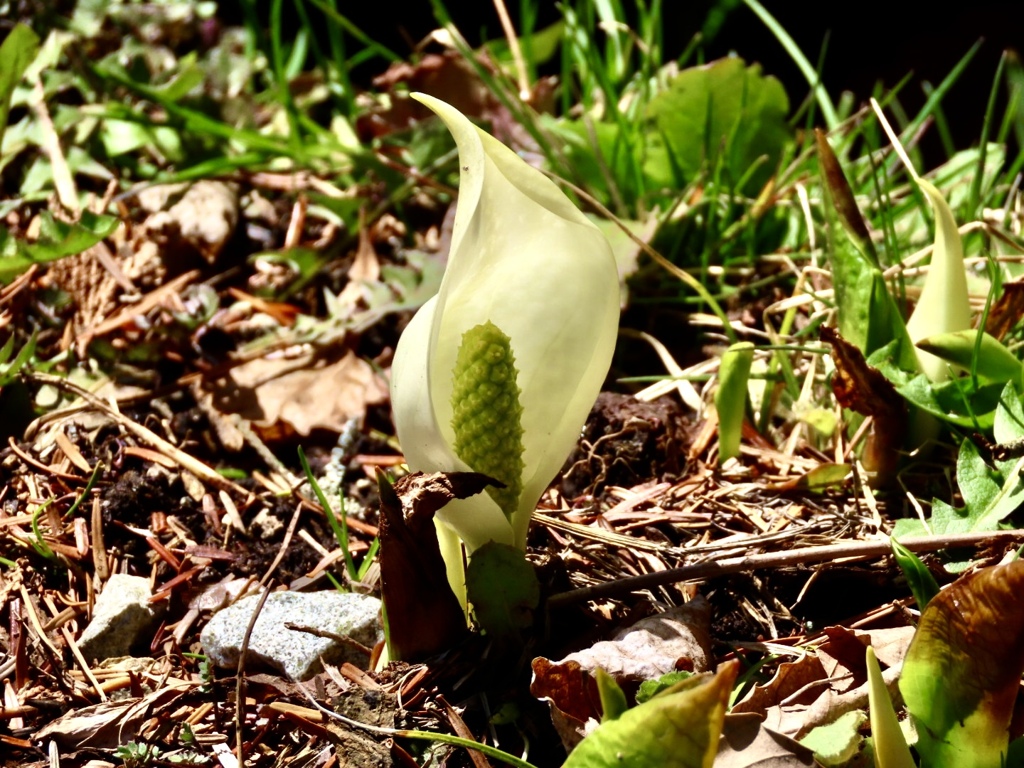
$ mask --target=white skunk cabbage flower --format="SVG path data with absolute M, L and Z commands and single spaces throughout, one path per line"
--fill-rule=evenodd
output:
M 930 268 L 917 304 L 907 324 L 907 332 L 912 342 L 916 343 L 926 338 L 951 332 L 971 329 L 971 314 L 961 238 L 951 209 L 939 190 L 925 179 L 917 178 L 916 182 L 929 199 L 935 214 L 935 238 Z M 934 384 L 948 379 L 949 363 L 934 355 L 915 348 L 920 369 Z
M 460 188 L 448 263 L 438 294 L 419 310 L 401 336 L 392 366 L 391 393 L 395 429 L 409 467 L 423 472 L 480 471 L 502 481 L 506 487 L 448 503 L 437 515 L 450 580 L 461 568 L 461 557 L 445 539 L 445 525 L 461 539 L 469 553 L 491 540 L 525 549 L 529 520 L 540 497 L 570 453 L 609 369 L 619 322 L 619 282 L 613 254 L 606 238 L 552 182 L 448 104 L 420 93 L 413 96 L 441 117 L 456 141 L 460 164 Z

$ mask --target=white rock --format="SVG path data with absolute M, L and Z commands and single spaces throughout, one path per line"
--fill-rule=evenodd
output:
M 287 628 L 286 623 L 309 627 L 340 636 L 348 637 L 365 646 L 372 647 L 382 636 L 379 618 L 380 600 L 372 596 L 331 590 L 313 593 L 275 592 L 270 595 L 261 611 L 249 640 L 246 668 L 253 662 L 280 670 L 292 680 L 305 680 L 322 671 L 321 658 L 331 665 L 348 661 L 362 667 L 367 665 L 368 657 L 357 648 L 343 642 Z M 200 640 L 205 653 L 217 667 L 237 668 L 244 635 L 260 596 L 254 594 L 215 614 L 201 633 Z

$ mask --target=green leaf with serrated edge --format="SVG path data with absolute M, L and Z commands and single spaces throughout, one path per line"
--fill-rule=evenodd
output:
M 454 453 L 475 471 L 488 475 L 504 484 L 504 488 L 488 488 L 488 492 L 509 519 L 515 513 L 522 490 L 523 448 L 522 409 L 515 362 L 510 339 L 495 325 L 488 321 L 466 331 L 462 338 L 453 372 L 452 409 L 452 426 L 455 436 Z
M 968 530 L 993 530 L 1024 501 L 1024 483 L 1020 476 L 1020 467 L 1004 476 L 988 465 L 972 441 L 963 440 L 957 462 L 957 482 L 965 503 Z
M 738 671 L 738 662 L 734 661 L 722 667 L 716 675 L 693 676 L 648 701 L 622 714 L 618 719 L 603 723 L 577 746 L 564 764 L 564 768 L 711 768 L 714 762 L 729 696 Z
M 1 146 L 9 115 L 11 99 L 15 89 L 25 72 L 38 53 L 39 39 L 29 27 L 23 24 L 17 24 L 8 34 L 0 48 L 0 144 Z
M 636 695 L 636 700 L 637 704 L 641 704 L 647 701 L 676 684 L 692 676 L 693 673 L 681 670 L 667 673 L 654 680 L 647 680 L 641 683 Z
M 85 251 L 111 234 L 118 227 L 119 220 L 114 216 L 98 215 L 84 210 L 78 223 L 58 222 L 48 211 L 43 211 L 40 216 L 41 224 L 40 239 L 33 244 L 18 240 L 9 234 L 6 229 L 0 228 L 0 283 L 6 284 L 27 270 L 32 264 L 49 262 Z
M 890 538 L 890 544 L 895 559 L 906 579 L 919 609 L 923 610 L 938 591 L 939 587 L 931 572 L 915 554 L 898 542 L 896 538 Z
M 902 732 L 872 646 L 866 649 L 866 662 L 869 686 L 869 709 L 876 768 L 915 768 L 914 762 Z
M 963 508 L 958 509 L 939 499 L 934 500 L 927 530 L 920 521 L 907 519 L 897 521 L 892 534 L 899 537 L 927 534 L 946 534 L 997 529 L 1004 520 L 1024 503 L 1024 478 L 1020 475 L 1024 467 L 1024 459 L 1004 463 L 1004 468 L 999 472 L 988 465 L 972 441 L 965 439 L 961 445 L 957 461 L 957 483 L 965 503 Z
M 978 376 L 989 381 L 1004 383 L 1021 381 L 1024 367 L 1008 348 L 988 333 L 983 332 L 975 369 Z M 977 329 L 971 329 L 930 336 L 916 343 L 916 347 L 969 372 L 973 363 L 978 335 Z
M 816 759 L 825 766 L 844 766 L 860 751 L 863 740 L 858 728 L 869 718 L 862 710 L 853 710 L 842 715 L 831 723 L 814 728 L 805 736 L 797 740 L 803 745 L 814 751 Z
M 491 541 L 473 552 L 466 573 L 467 595 L 478 625 L 491 636 L 497 638 L 517 638 L 521 630 L 532 625 L 540 597 L 540 588 L 534 569 L 525 559 L 523 552 L 514 546 Z
M 621 688 L 616 682 L 612 676 L 599 667 L 596 671 L 595 676 L 602 708 L 602 722 L 618 719 L 622 714 L 628 710 L 628 706 L 625 695 Z
M 746 413 L 747 389 L 755 346 L 749 342 L 740 342 L 729 347 L 722 355 L 719 373 L 719 386 L 715 395 L 715 406 L 719 422 L 719 464 L 739 455 L 743 421 Z
M 1009 724 L 1024 668 L 1024 602 L 1019 598 L 1024 591 L 1024 561 L 1017 561 L 968 574 L 940 593 L 927 605 L 904 662 L 899 687 L 918 734 L 916 746 L 924 765 L 975 768 L 1001 765 L 1007 754 Z

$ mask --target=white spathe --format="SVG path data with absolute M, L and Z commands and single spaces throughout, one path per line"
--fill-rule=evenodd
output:
M 605 237 L 550 180 L 445 102 L 422 94 L 413 95 L 442 118 L 457 143 L 460 166 L 460 189 L 448 263 L 438 294 L 419 309 L 400 339 L 392 367 L 391 396 L 397 435 L 410 468 L 427 472 L 472 470 L 454 454 L 452 418 L 453 369 L 464 332 L 489 321 L 510 338 L 521 392 L 523 443 L 523 490 L 511 523 L 487 493 L 451 502 L 437 516 L 461 538 L 470 553 L 491 539 L 525 548 L 529 520 L 540 497 L 573 448 L 610 366 L 619 322 L 619 283 L 612 251 Z M 452 544 L 442 540 L 442 551 Z

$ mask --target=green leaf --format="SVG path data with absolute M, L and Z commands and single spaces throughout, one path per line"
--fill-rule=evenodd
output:
M 739 455 L 743 423 L 746 411 L 747 387 L 753 358 L 754 346 L 751 342 L 740 342 L 730 346 L 722 355 L 719 373 L 719 386 L 715 395 L 715 406 L 719 422 L 719 464 Z
M 23 366 L 31 360 L 36 348 L 38 331 L 33 331 L 31 337 L 20 349 L 14 359 L 9 364 L 5 363 L 13 350 L 14 334 L 10 336 L 0 352 L 0 388 L 14 380 L 18 375 Z
M 990 467 L 984 460 L 971 440 L 963 440 L 957 462 L 957 479 L 965 504 L 968 526 L 968 530 L 993 530 L 1024 502 L 1024 481 L 1021 477 L 1019 466 L 1003 475 Z
M 869 355 L 896 339 L 904 340 L 899 349 L 901 367 L 917 370 L 917 364 L 900 310 L 888 289 L 879 258 L 868 229 L 841 165 L 825 136 L 819 131 L 816 135 L 820 165 L 827 192 L 826 216 L 828 223 L 828 255 L 833 277 L 840 331 L 844 338 Z
M 988 430 L 993 427 L 996 410 L 1004 384 L 998 382 L 976 386 L 969 378 L 954 379 L 935 384 L 924 374 L 920 374 L 904 385 L 897 387 L 898 392 L 912 404 L 941 420 L 969 430 Z
M 565 36 L 565 24 L 564 20 L 558 20 L 550 25 L 520 38 L 520 44 L 525 54 L 528 49 L 530 62 L 535 66 L 542 65 L 553 58 L 563 43 Z M 504 36 L 497 39 L 485 42 L 485 46 L 493 58 L 501 64 L 510 68 L 514 64 L 508 41 Z
M 0 227 L 0 283 L 7 284 L 35 263 L 45 263 L 85 251 L 111 234 L 119 224 L 117 217 L 95 214 L 84 210 L 79 223 L 69 223 L 56 220 L 48 211 L 42 211 L 41 216 L 40 239 L 33 244 L 15 239 L 4 229 Z
M 588 123 L 578 120 L 553 120 L 549 118 L 541 121 L 542 125 L 553 133 L 562 144 L 562 149 L 577 181 L 606 205 L 614 207 L 617 200 L 633 201 L 642 193 L 633 174 L 640 148 L 632 146 L 619 124 L 606 122 Z M 680 177 L 667 186 L 672 189 L 682 189 L 685 181 Z
M 1007 384 L 1003 391 L 996 409 L 993 430 L 995 440 L 999 443 L 1007 443 L 1024 438 L 1024 401 L 1018 393 L 1015 384 Z
M 1024 591 L 1024 561 L 1017 561 L 968 574 L 937 595 L 926 608 L 905 660 L 899 686 L 918 733 L 916 747 L 924 765 L 975 768 L 1001 765 L 1007 756 L 1009 724 L 1024 668 L 1024 604 L 1019 597 Z
M 877 271 L 882 270 L 878 255 L 863 216 L 841 165 L 825 135 L 820 129 L 816 129 L 815 134 L 822 179 L 824 180 L 831 211 L 834 211 L 845 232 L 867 263 Z M 840 286 L 837 281 L 835 286 L 838 293 Z
M 643 134 L 647 142 L 644 172 L 655 186 L 680 188 L 672 169 L 677 169 L 686 181 L 692 180 L 705 167 L 713 166 L 720 159 L 725 172 L 735 182 L 746 174 L 754 162 L 763 156 L 768 160 L 752 176 L 745 191 L 756 191 L 764 185 L 773 173 L 790 135 L 786 120 L 789 104 L 785 91 L 777 78 L 762 75 L 759 64 L 748 66 L 740 58 L 725 58 L 706 65 L 683 70 L 670 81 L 666 89 L 650 100 L 647 116 L 654 122 L 656 130 L 647 130 Z
M 39 48 L 39 39 L 31 29 L 23 24 L 16 24 L 0 47 L 0 146 L 3 142 L 3 135 L 7 125 L 12 96 L 25 71 L 35 58 Z
M 729 695 L 738 670 L 738 662 L 722 666 L 717 675 L 701 675 L 688 678 L 647 702 L 625 712 L 617 719 L 604 722 L 577 746 L 562 768 L 711 768 L 716 754 Z
M 641 704 L 647 701 L 678 683 L 692 676 L 693 673 L 685 671 L 673 671 L 665 674 L 655 680 L 645 680 L 640 686 L 636 695 L 636 700 L 637 704 Z
M 891 538 L 890 543 L 894 556 L 906 579 L 919 609 L 923 610 L 940 589 L 931 572 L 915 554 L 898 542 L 896 538 Z
M 991 382 L 1020 382 L 1022 378 L 1022 363 L 1002 343 L 987 333 L 981 332 L 981 341 L 977 356 L 976 371 L 978 376 Z M 918 342 L 916 346 L 922 350 L 953 364 L 966 371 L 970 371 L 974 360 L 979 330 L 971 329 L 932 336 Z
M 540 597 L 540 588 L 534 569 L 525 559 L 523 552 L 514 546 L 491 541 L 476 549 L 472 554 L 466 573 L 467 595 L 477 622 L 488 634 L 496 638 L 517 638 L 522 630 L 532 625 Z

